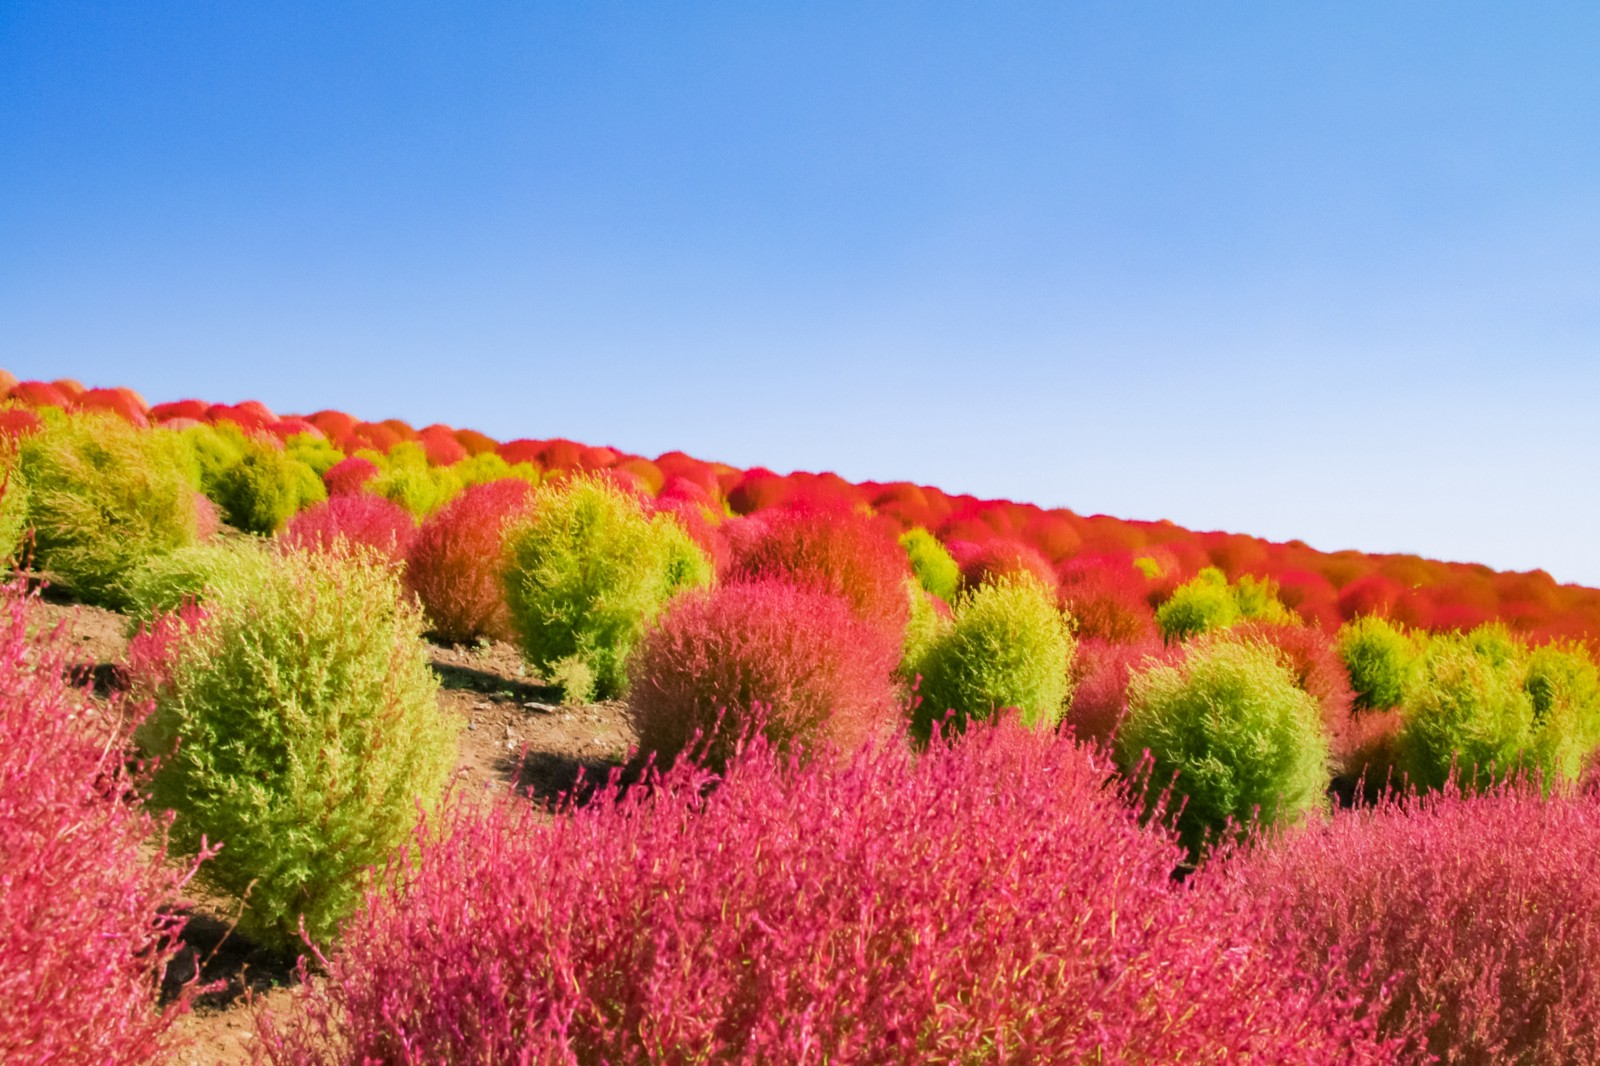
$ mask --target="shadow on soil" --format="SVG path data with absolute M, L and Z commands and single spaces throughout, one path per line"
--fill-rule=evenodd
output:
M 232 923 L 202 912 L 191 912 L 181 938 L 181 948 L 168 969 L 162 985 L 162 1003 L 168 1002 L 176 996 L 184 985 L 197 978 L 200 986 L 215 985 L 219 986 L 196 997 L 192 1003 L 198 1009 L 220 1009 L 230 1007 L 247 994 L 256 994 L 295 983 L 297 960 L 295 956 L 262 948 L 233 929 Z
M 560 702 L 561 692 L 559 687 L 505 677 L 495 672 L 454 664 L 433 662 L 432 667 L 443 689 L 498 695 L 525 703 L 555 704 Z

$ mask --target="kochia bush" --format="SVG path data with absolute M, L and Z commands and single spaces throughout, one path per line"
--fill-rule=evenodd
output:
M 946 1064 L 955 1062 L 1356 1064 L 1394 1061 L 1391 1050 L 1377 1046 L 1329 981 L 1327 964 L 1300 964 L 1301 943 L 1257 944 L 1272 899 L 1186 892 L 1169 878 L 1180 853 L 1166 837 L 1137 825 L 1094 757 L 1062 736 L 1003 724 L 914 756 L 901 745 L 870 745 L 842 767 L 826 759 L 795 766 L 758 739 L 737 756 L 716 789 L 695 768 L 681 764 L 649 794 L 610 790 L 586 807 L 548 819 L 520 804 L 457 808 L 438 829 L 419 834 L 415 860 L 391 870 L 392 894 L 374 894 L 321 981 L 304 989 L 286 1016 L 268 1016 L 261 1041 L 275 1066 L 461 1062 Z
M 842 598 L 769 579 L 680 596 L 657 620 L 630 658 L 628 704 L 642 750 L 671 761 L 700 735 L 707 744 L 710 761 L 720 767 L 736 741 L 756 725 L 779 749 L 828 747 L 849 752 L 898 716 L 899 694 L 891 676 L 901 651 L 879 630 L 857 619 Z
M 961 571 L 955 560 L 941 542 L 925 528 L 913 527 L 899 537 L 899 543 L 906 552 L 912 571 L 923 589 L 948 602 L 954 597 L 961 580 Z
M 173 912 L 188 872 L 166 862 L 158 823 L 129 798 L 136 785 L 124 767 L 124 738 L 117 720 L 127 707 L 95 708 L 86 694 L 66 686 L 67 661 L 59 638 L 31 634 L 26 602 L 17 583 L 0 590 L 0 777 L 0 959 L 0 1060 L 10 1064 L 101 1063 L 136 1064 L 169 1061 L 167 1030 L 188 996 L 159 1011 L 155 1000 L 183 923 Z
M 411 515 L 397 504 L 381 497 L 358 493 L 330 498 L 296 515 L 280 533 L 279 539 L 286 547 L 310 550 L 330 550 L 341 541 L 370 548 L 379 556 L 397 566 L 403 563 L 418 530 Z
M 1152 787 L 1159 790 L 1170 782 L 1181 803 L 1174 823 L 1191 854 L 1199 854 L 1210 840 L 1235 828 L 1280 826 L 1322 806 L 1329 781 L 1329 750 L 1316 701 L 1300 688 L 1275 649 L 1262 643 L 1220 638 L 1192 643 L 1179 663 L 1151 663 L 1132 677 L 1128 692 L 1128 711 L 1115 740 L 1118 760 L 1127 772 L 1139 770 L 1148 753 Z
M 960 731 L 971 718 L 987 718 L 1000 708 L 1017 707 L 1025 724 L 1049 728 L 1060 720 L 1069 691 L 1069 669 L 1076 643 L 1051 594 L 1024 575 L 987 583 L 957 597 L 952 626 L 935 638 L 914 668 L 921 676 L 920 701 L 912 712 L 911 727 L 915 737 L 926 740 L 934 726 L 948 722 L 948 729 Z
M 550 676 L 590 676 L 596 696 L 610 697 L 624 690 L 626 658 L 650 622 L 673 595 L 685 589 L 709 585 L 713 577 L 708 560 L 670 514 L 646 515 L 637 500 L 607 482 L 581 475 L 544 488 L 536 495 L 532 512 L 505 531 L 505 594 L 520 649 L 530 665 Z M 568 691 L 568 698 L 581 698 L 588 694 Z
M 1405 631 L 1381 616 L 1368 615 L 1355 618 L 1340 628 L 1337 635 L 1338 652 L 1348 672 L 1355 695 L 1354 707 L 1358 710 L 1397 708 L 1404 697 L 1410 674 L 1415 666 L 1419 650 L 1416 641 Z
M 321 479 L 310 466 L 275 447 L 253 440 L 249 452 L 221 475 L 214 497 L 229 524 L 243 531 L 266 535 L 274 534 L 299 511 L 326 498 L 327 492 Z
M 472 486 L 423 522 L 409 548 L 404 579 L 423 605 L 431 630 L 441 641 L 465 644 L 480 637 L 511 639 L 513 632 L 500 574 L 506 524 L 530 506 L 534 490 L 526 480 L 508 479 Z
M 177 811 L 171 839 L 182 852 L 194 853 L 203 839 L 224 842 L 224 850 L 200 871 L 205 883 L 244 900 L 240 929 L 270 948 L 287 949 L 299 943 L 301 919 L 311 940 L 325 944 L 360 900 L 368 868 L 407 840 L 419 813 L 439 800 L 455 762 L 454 729 L 435 705 L 436 687 L 420 638 L 421 612 L 401 594 L 396 574 L 356 552 L 262 552 L 266 566 L 238 584 L 207 590 L 202 611 L 175 633 L 168 631 L 162 656 L 145 656 L 134 676 L 135 689 L 154 696 L 154 710 L 138 734 L 146 753 L 161 759 L 149 789 L 153 806 Z
M 1469 798 L 1452 791 L 1338 812 L 1330 824 L 1249 851 L 1233 864 L 1207 873 L 1248 899 L 1262 892 L 1287 894 L 1269 926 L 1269 935 L 1300 943 L 1304 964 L 1337 959 L 1360 996 L 1372 1003 L 1388 985 L 1393 994 L 1379 1015 L 1383 1032 L 1413 1039 L 1408 1059 L 1460 1063 L 1590 1064 L 1600 1061 L 1600 803 L 1593 794 L 1560 794 L 1545 798 L 1532 786 L 1501 788 Z
M 193 488 L 176 461 L 170 442 L 155 432 L 137 430 L 113 415 L 97 414 L 58 419 L 20 442 L 20 464 L 29 492 L 36 564 L 52 573 L 57 583 L 87 601 L 114 607 L 125 603 L 124 582 L 131 572 L 150 557 L 196 542 L 198 526 Z

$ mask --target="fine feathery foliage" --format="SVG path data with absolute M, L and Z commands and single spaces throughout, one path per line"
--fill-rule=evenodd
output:
M 923 527 L 913 527 L 900 536 L 899 543 L 905 551 L 914 575 L 924 590 L 948 602 L 954 597 L 961 581 L 961 571 L 955 560 L 944 546 L 933 534 Z
M 1114 742 L 1119 762 L 1127 773 L 1139 770 L 1148 756 L 1152 792 L 1171 785 L 1177 798 L 1176 826 L 1186 847 L 1196 856 L 1217 836 L 1257 825 L 1266 829 L 1289 823 L 1322 806 L 1329 781 L 1329 750 L 1316 701 L 1302 689 L 1274 647 L 1253 641 L 1216 638 L 1192 643 L 1177 664 L 1150 663 L 1129 680 L 1127 713 Z
M 202 839 L 224 842 L 224 851 L 201 869 L 204 882 L 246 901 L 239 928 L 271 949 L 289 949 L 299 942 L 301 920 L 313 942 L 326 943 L 361 898 L 367 870 L 407 840 L 419 813 L 439 800 L 454 763 L 453 727 L 435 706 L 436 687 L 420 637 L 422 620 L 392 570 L 355 550 L 327 552 L 262 552 L 243 580 L 206 588 L 202 607 L 175 624 L 169 617 L 145 633 L 160 654 L 143 654 L 139 639 L 130 653 L 135 691 L 153 697 L 155 708 L 138 733 L 146 753 L 161 759 L 149 789 L 153 806 L 176 811 L 171 840 L 184 853 L 196 852 Z
M 779 749 L 829 747 L 848 752 L 889 723 L 897 723 L 899 696 L 891 675 L 901 652 L 881 631 L 857 618 L 842 598 L 769 578 L 680 596 L 658 619 L 630 658 L 628 704 L 643 750 L 669 762 L 701 735 L 711 764 L 721 766 L 737 740 L 756 726 Z
M 137 430 L 112 414 L 85 414 L 51 420 L 42 431 L 21 440 L 20 464 L 29 489 L 29 518 L 34 530 L 35 564 L 48 572 L 58 584 L 88 602 L 117 608 L 125 602 L 124 582 L 130 573 L 150 557 L 194 543 L 198 529 L 193 487 L 174 458 L 174 449 L 161 433 Z
M 986 583 L 956 598 L 953 624 L 933 640 L 917 664 L 920 700 L 912 712 L 911 729 L 917 739 L 927 740 L 936 724 L 954 731 L 964 728 L 968 720 L 986 718 L 1001 708 L 1016 707 L 1028 726 L 1052 727 L 1060 720 L 1069 691 L 1069 670 L 1075 647 L 1074 638 L 1052 595 L 1026 576 L 1017 576 Z
M 1338 812 L 1330 824 L 1249 850 L 1205 875 L 1248 899 L 1262 892 L 1284 894 L 1284 905 L 1269 915 L 1268 936 L 1300 943 L 1302 962 L 1315 967 L 1331 957 L 1343 966 L 1356 994 L 1370 1003 L 1391 992 L 1379 1015 L 1382 1032 L 1411 1040 L 1407 1060 L 1469 1064 L 1512 1063 L 1530 1066 L 1572 1066 L 1600 1063 L 1600 800 L 1593 793 L 1544 795 L 1523 783 L 1468 797 L 1457 789 Z
M 1182 854 L 1165 835 L 1138 825 L 1095 756 L 1060 733 L 1028 731 L 1008 722 L 914 756 L 901 744 L 870 744 L 843 765 L 823 758 L 796 765 L 758 737 L 745 747 L 716 786 L 685 759 L 649 791 L 608 789 L 585 807 L 549 818 L 523 804 L 459 805 L 390 871 L 391 894 L 374 893 L 321 978 L 264 1019 L 259 1042 L 273 1066 L 373 1063 L 829 1063 L 833 1066 L 974 1063 L 1286 1063 L 1308 1066 L 1394 1062 L 1393 1050 L 1375 1043 L 1323 963 L 1299 961 L 1305 944 L 1257 942 L 1276 897 L 1189 893 L 1169 876 Z
M 327 493 L 322 480 L 309 465 L 264 442 L 252 441 L 249 453 L 221 475 L 214 497 L 229 524 L 243 531 L 266 535 L 275 533 L 300 510 L 326 499 Z
M 503 579 L 507 601 L 520 650 L 530 665 L 549 676 L 570 671 L 567 662 L 578 662 L 594 685 L 594 694 L 603 698 L 619 694 L 625 688 L 627 656 L 646 628 L 671 597 L 682 590 L 710 585 L 713 575 L 705 555 L 669 513 L 647 515 L 636 499 L 610 483 L 584 475 L 541 488 L 530 513 L 506 530 Z
M 1205 633 L 1230 627 L 1243 619 L 1274 625 L 1299 625 L 1301 619 L 1278 599 L 1276 584 L 1269 579 L 1259 579 L 1249 574 L 1242 574 L 1235 583 L 1229 584 L 1222 570 L 1209 567 L 1201 570 L 1193 579 L 1177 587 L 1171 596 L 1156 612 L 1156 619 L 1164 638 L 1170 642 L 1186 640 Z
M 1349 621 L 1339 629 L 1337 636 L 1338 652 L 1348 672 L 1355 695 L 1355 710 L 1385 710 L 1399 706 L 1404 697 L 1410 673 L 1414 669 L 1419 650 L 1416 641 L 1400 627 L 1380 615 L 1363 615 Z
M 202 604 L 215 594 L 237 599 L 246 596 L 250 589 L 264 581 L 271 565 L 269 545 L 254 538 L 234 537 L 228 539 L 189 546 L 151 558 L 129 575 L 126 581 L 124 610 L 132 628 L 152 622 L 161 615 L 176 612 L 187 605 Z
M 123 705 L 100 708 L 64 682 L 67 648 L 58 636 L 29 634 L 28 602 L 16 582 L 0 591 L 0 779 L 0 993 L 0 1061 L 19 1066 L 54 1064 L 139 1064 L 169 1061 L 167 1030 L 188 997 L 187 992 L 162 1011 L 155 1000 L 183 923 L 173 913 L 189 871 L 166 863 L 158 823 L 130 798 L 136 786 L 124 766 Z
M 529 507 L 534 489 L 526 480 L 504 479 L 470 487 L 423 522 L 409 548 L 404 580 L 421 602 L 434 635 L 449 643 L 466 643 L 483 636 L 511 640 L 513 633 L 500 574 L 506 524 Z
M 28 518 L 28 489 L 14 446 L 0 439 L 0 565 L 17 558 L 24 541 Z
M 284 546 L 309 550 L 330 550 L 340 542 L 367 547 L 396 567 L 402 565 L 418 531 L 411 515 L 398 505 L 384 498 L 363 493 L 357 493 L 329 498 L 297 514 L 278 535 Z

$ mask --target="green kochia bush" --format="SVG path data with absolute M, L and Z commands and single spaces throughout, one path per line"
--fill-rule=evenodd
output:
M 1243 575 L 1231 586 L 1220 569 L 1209 567 L 1200 571 L 1193 579 L 1178 587 L 1156 613 L 1156 618 L 1165 639 L 1169 642 L 1188 639 L 1201 634 L 1228 627 L 1243 619 L 1279 625 L 1299 624 L 1299 618 L 1277 599 L 1277 585 L 1269 579 L 1258 580 L 1249 574 Z
M 84 415 L 50 420 L 42 431 L 22 440 L 20 467 L 30 490 L 30 519 L 35 531 L 35 561 L 61 585 L 87 601 L 115 607 L 125 603 L 124 581 L 135 568 L 152 556 L 193 543 L 197 536 L 197 513 L 193 488 L 177 461 L 170 441 L 155 433 L 137 430 L 113 415 Z
M 1409 673 L 1414 668 L 1418 654 L 1417 643 L 1401 629 L 1380 616 L 1366 615 L 1352 620 L 1340 628 L 1337 639 L 1339 655 L 1347 670 L 1356 696 L 1354 707 L 1358 710 L 1383 710 L 1398 706 L 1404 697 Z
M 160 759 L 151 787 L 151 803 L 177 812 L 171 835 L 177 848 L 193 854 L 204 840 L 224 845 L 221 854 L 204 866 L 202 877 L 215 887 L 245 900 L 240 929 L 270 947 L 287 950 L 298 942 L 301 915 L 311 939 L 324 944 L 361 899 L 370 865 L 381 865 L 443 793 L 455 760 L 452 726 L 440 713 L 421 635 L 422 616 L 391 570 L 357 552 L 261 552 L 246 577 L 208 588 L 202 606 L 165 618 L 135 641 L 130 653 L 135 693 L 154 697 L 154 709 L 138 735 L 145 752 Z
M 713 576 L 710 561 L 669 513 L 646 515 L 637 500 L 605 481 L 578 476 L 539 491 L 530 515 L 506 530 L 504 579 L 507 600 L 520 649 L 530 664 L 547 675 L 572 682 L 587 678 L 598 697 L 612 697 L 624 689 L 626 656 L 668 600 L 683 589 L 710 585 Z M 569 699 L 581 699 L 590 694 L 569 690 Z
M 1536 733 L 1535 750 L 1539 765 L 1558 778 L 1569 780 L 1576 779 L 1600 742 L 1600 672 L 1582 645 L 1556 643 L 1535 648 L 1528 654 L 1523 685 L 1531 700 Z
M 1329 779 L 1329 750 L 1316 701 L 1303 690 L 1271 646 L 1239 640 L 1215 639 L 1193 643 L 1177 665 L 1153 663 L 1130 678 L 1127 714 L 1115 739 L 1117 759 L 1127 772 L 1137 771 L 1148 750 L 1153 791 L 1172 783 L 1181 804 L 1176 826 L 1191 854 L 1198 854 L 1209 837 L 1230 824 L 1270 827 L 1290 822 L 1321 805 Z
M 133 626 L 154 622 L 161 615 L 175 612 L 189 604 L 204 604 L 213 596 L 236 598 L 248 596 L 250 590 L 263 582 L 274 563 L 270 556 L 274 549 L 266 543 L 252 538 L 235 537 L 228 540 L 192 545 L 151 558 L 131 573 L 124 583 L 125 595 L 124 610 Z
M 16 457 L 12 454 L 0 467 L 0 563 L 15 558 L 23 542 L 28 519 L 28 494 L 27 483 Z
M 275 533 L 297 512 L 326 498 L 326 490 L 321 479 L 310 465 L 267 444 L 252 442 L 251 449 L 245 457 L 222 474 L 215 498 L 228 522 L 240 530 L 267 535 Z
M 1060 721 L 1069 691 L 1068 670 L 1076 644 L 1069 627 L 1050 595 L 1032 579 L 1019 575 L 984 584 L 956 599 L 954 623 L 933 637 L 914 668 L 921 676 L 920 701 L 912 713 L 911 730 L 918 739 L 928 739 L 935 723 L 942 723 L 950 712 L 950 729 L 962 730 L 970 718 L 986 718 L 999 708 L 1016 707 L 1027 725 L 1049 727 Z
M 914 574 L 923 589 L 947 601 L 953 598 L 961 582 L 961 570 L 955 559 L 939 540 L 925 528 L 915 527 L 900 535 L 899 542 L 906 552 Z

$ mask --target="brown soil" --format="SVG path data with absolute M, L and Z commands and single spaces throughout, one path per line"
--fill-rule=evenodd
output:
M 430 660 L 440 681 L 439 706 L 465 723 L 459 737 L 460 756 L 454 787 L 458 793 L 519 792 L 535 803 L 552 804 L 580 780 L 601 780 L 624 762 L 636 740 L 623 704 L 611 702 L 569 707 L 558 704 L 559 692 L 529 676 L 514 647 L 498 642 L 475 647 L 429 645 Z M 194 974 L 198 960 L 200 983 L 221 986 L 196 1000 L 193 1010 L 179 1019 L 174 1028 L 181 1044 L 169 1061 L 186 1066 L 252 1063 L 256 1010 L 284 1007 L 294 978 L 294 960 L 267 954 L 233 931 L 229 901 L 202 897 L 190 917 L 183 953 L 169 978 L 172 990 Z M 47 600 L 36 604 L 34 614 L 40 627 L 59 626 L 74 649 L 79 677 L 104 698 L 123 684 L 119 665 L 127 649 L 126 619 L 115 611 Z

